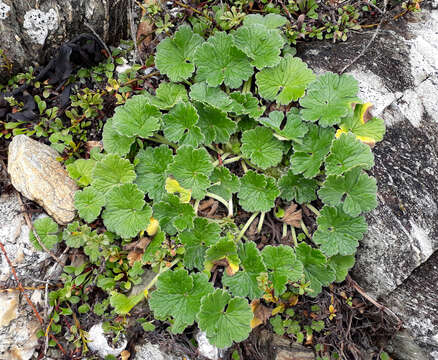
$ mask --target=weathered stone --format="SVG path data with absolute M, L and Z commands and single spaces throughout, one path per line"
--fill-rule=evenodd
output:
M 126 348 L 127 344 L 127 340 L 122 336 L 122 337 L 118 344 L 114 347 L 109 343 L 103 331 L 102 322 L 94 325 L 89 329 L 88 334 L 88 340 L 87 344 L 91 351 L 95 352 L 104 359 L 107 355 L 112 355 L 116 357 L 120 355 L 122 351 Z
M 211 360 L 218 360 L 219 358 L 219 349 L 215 346 L 211 344 L 208 340 L 206 333 L 202 331 L 200 331 L 196 334 L 195 338 L 198 344 L 198 350 L 201 355 Z
M 29 240 L 29 230 L 24 221 L 16 193 L 13 194 L 0 196 L 0 240 L 4 246 L 9 258 L 14 266 L 18 277 L 24 286 L 30 286 L 34 284 L 34 278 L 44 279 L 47 262 L 49 255 L 43 252 L 36 252 Z M 41 327 L 30 307 L 22 295 L 21 298 L 15 289 L 12 293 L 0 293 L 0 359 L 30 359 L 38 343 L 35 333 Z M 13 279 L 12 272 L 1 251 L 0 260 L 0 283 L 2 287 L 17 287 L 16 283 Z M 32 296 L 32 300 L 36 305 L 41 304 L 41 291 L 35 291 Z
M 133 360 L 181 360 L 181 358 L 161 351 L 159 345 L 150 343 L 151 342 L 147 342 L 140 345 L 135 345 L 135 352 Z
M 85 25 L 87 24 L 107 42 L 113 45 L 121 39 L 128 38 L 127 11 L 129 0 L 39 0 L 37 9 L 32 7 L 35 3 L 24 0 L 0 0 L 0 32 L 2 36 L 2 49 L 7 60 L 13 64 L 13 72 L 23 71 L 26 66 L 45 63 L 53 56 L 55 49 L 67 41 L 82 33 L 89 33 L 92 31 Z M 10 75 L 4 66 L 0 67 L 0 81 L 6 81 Z M 0 65 L 6 59 L 0 57 Z
M 13 186 L 24 196 L 29 199 L 36 202 L 44 208 L 49 215 L 53 217 L 56 222 L 63 225 L 72 221 L 75 215 L 74 198 L 74 193 L 78 189 L 76 183 L 68 175 L 65 169 L 56 159 L 59 155 L 55 150 L 24 135 L 15 136 L 9 146 L 8 163 L 8 172 L 10 175 Z
M 401 21 L 383 28 L 367 52 L 348 68 L 349 73 L 359 80 L 361 99 L 375 103 L 374 115 L 382 117 L 387 125 L 387 132 L 383 141 L 377 144 L 374 149 L 376 165 L 372 172 L 378 183 L 378 207 L 367 216 L 369 230 L 358 251 L 356 264 L 352 275 L 366 291 L 390 308 L 404 321 L 404 325 L 412 334 L 414 339 L 428 354 L 425 359 L 438 349 L 438 313 L 436 297 L 437 290 L 438 240 L 438 102 L 438 11 L 424 11 L 420 14 L 411 16 L 407 25 Z M 348 42 L 340 44 L 316 43 L 302 46 L 298 52 L 317 72 L 330 71 L 338 72 L 352 61 L 372 37 L 373 32 L 353 36 Z M 398 359 L 413 359 L 407 352 L 397 352 Z M 403 336 L 404 348 L 418 348 Z

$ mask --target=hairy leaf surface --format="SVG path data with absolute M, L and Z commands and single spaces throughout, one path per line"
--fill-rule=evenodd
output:
M 278 185 L 281 191 L 280 197 L 285 200 L 289 201 L 294 200 L 300 204 L 312 201 L 317 199 L 316 191 L 319 187 L 317 181 L 313 179 L 307 179 L 300 175 L 295 175 L 290 168 L 287 173 L 280 178 Z
M 211 144 L 212 142 L 219 143 L 226 143 L 229 141 L 231 134 L 235 133 L 236 127 L 235 122 L 228 118 L 226 112 L 208 105 L 200 103 L 196 103 L 195 106 L 197 110 L 199 116 L 199 120 L 197 124 L 200 128 L 205 138 L 205 144 Z
M 238 192 L 239 203 L 243 209 L 249 212 L 255 212 L 259 211 L 266 212 L 274 207 L 274 203 L 280 192 L 276 185 L 275 180 L 262 174 L 258 174 L 251 170 L 249 170 L 241 179 L 241 187 L 239 193 Z
M 78 211 L 80 217 L 88 223 L 93 222 L 99 215 L 103 206 L 105 205 L 105 199 L 102 193 L 98 191 L 93 187 L 90 186 L 82 190 L 75 193 L 74 200 L 75 206 Z
M 215 167 L 211 175 L 210 180 L 212 184 L 216 184 L 209 188 L 209 192 L 211 192 L 220 196 L 226 200 L 231 200 L 232 194 L 238 192 L 240 188 L 240 179 L 236 175 L 232 174 L 228 168 L 221 166 L 223 167 Z
M 195 213 L 193 207 L 189 204 L 180 202 L 180 200 L 177 196 L 168 194 L 159 202 L 155 202 L 153 206 L 153 211 L 154 217 L 158 219 L 161 229 L 170 235 L 175 235 L 178 231 L 182 231 L 193 227 L 193 220 L 195 217 Z
M 270 130 L 264 127 L 258 127 L 254 129 L 246 131 L 242 134 L 242 143 L 241 150 L 243 155 L 251 160 L 256 165 L 263 169 L 277 165 L 282 159 L 282 155 L 283 155 L 281 142 L 275 138 Z

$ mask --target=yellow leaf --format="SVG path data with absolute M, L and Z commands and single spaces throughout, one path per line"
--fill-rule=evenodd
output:
M 180 201 L 183 203 L 187 203 L 190 202 L 191 196 L 191 190 L 183 188 L 179 183 L 178 181 L 172 178 L 168 177 L 166 180 L 165 187 L 167 193 L 174 194 L 179 194 Z
M 273 316 L 279 313 L 283 313 L 285 309 L 285 304 L 283 303 L 279 305 L 272 310 L 272 314 Z
M 146 230 L 146 231 L 149 236 L 153 236 L 157 233 L 159 226 L 159 221 L 152 217 L 150 218 L 150 222 Z

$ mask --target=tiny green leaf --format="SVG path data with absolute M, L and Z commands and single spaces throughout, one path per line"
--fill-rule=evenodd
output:
M 343 203 L 343 211 L 352 216 L 356 216 L 363 212 L 369 211 L 373 209 L 377 206 L 377 198 L 376 200 L 377 187 L 375 178 L 369 176 L 358 167 L 357 167 L 347 172 L 342 176 L 328 176 L 318 192 L 319 196 L 323 202 L 331 206 L 336 206 Z
M 308 296 L 315 297 L 322 291 L 322 286 L 327 286 L 335 280 L 335 273 L 327 263 L 327 259 L 321 251 L 317 249 L 315 249 L 303 242 L 296 247 L 296 253 L 297 259 L 301 261 L 304 267 L 304 272 L 306 281 L 310 282 L 310 283 Z
M 193 207 L 189 204 L 180 202 L 180 200 L 177 196 L 167 194 L 159 203 L 155 202 L 153 206 L 153 212 L 154 216 L 159 222 L 161 229 L 170 235 L 175 235 L 178 231 L 182 231 L 188 228 L 193 228 L 193 221 L 195 214 Z
M 183 145 L 178 149 L 173 161 L 169 166 L 168 170 L 184 188 L 191 189 L 193 198 L 198 199 L 205 198 L 206 190 L 210 185 L 209 176 L 213 170 L 213 166 L 208 153 L 204 148 L 199 149 L 195 149 L 191 146 L 187 145 Z
M 313 82 L 309 86 L 306 96 L 300 99 L 300 104 L 303 108 L 302 115 L 305 120 L 314 122 L 319 120 L 319 125 L 325 127 L 340 123 L 342 117 L 346 116 L 351 109 L 351 104 L 360 100 L 357 95 L 359 89 L 358 85 L 358 81 L 354 79 L 351 75 L 340 75 L 332 73 L 327 73 L 320 76 Z
M 210 343 L 220 348 L 225 348 L 231 346 L 234 341 L 239 342 L 247 338 L 251 330 L 250 323 L 253 317 L 253 314 L 247 300 L 238 297 L 232 298 L 225 290 L 217 289 L 212 293 L 207 295 L 202 298 L 200 311 L 198 314 L 198 323 L 201 330 L 206 332 L 207 337 Z
M 113 188 L 116 186 L 127 183 L 132 183 L 136 176 L 133 165 L 126 159 L 124 159 L 115 154 L 107 154 L 101 161 L 97 162 L 92 174 L 92 186 L 98 191 L 105 195 Z
M 285 200 L 289 201 L 294 200 L 300 204 L 312 201 L 317 199 L 316 191 L 319 187 L 317 181 L 313 179 L 307 179 L 300 175 L 294 175 L 292 170 L 290 168 L 287 173 L 280 178 L 278 185 L 281 191 L 280 197 Z
M 123 238 L 131 238 L 136 236 L 141 230 L 145 230 L 149 224 L 152 213 L 152 209 L 147 205 L 145 205 L 144 194 L 135 184 L 125 184 L 117 187 L 110 191 L 107 196 L 107 202 L 106 207 L 102 214 L 103 221 L 108 230 L 114 232 Z
M 156 131 L 160 129 L 161 113 L 157 107 L 150 105 L 147 97 L 143 95 L 136 95 L 126 101 L 124 105 L 116 108 L 115 113 L 112 119 L 113 128 L 121 135 L 127 137 L 131 137 L 138 136 L 144 138 L 151 136 Z
M 57 242 L 58 243 L 61 239 L 59 233 L 59 229 L 57 224 L 49 217 L 43 217 L 38 219 L 33 222 L 33 226 L 41 241 L 45 247 L 49 250 L 51 250 Z M 29 240 L 37 250 L 42 251 L 43 249 L 39 244 L 32 231 L 29 231 Z
M 101 193 L 91 186 L 90 186 L 81 191 L 77 191 L 74 198 L 75 206 L 79 213 L 79 216 L 83 219 L 88 223 L 93 222 L 99 215 L 103 206 L 105 205 L 105 198 Z
M 232 174 L 228 168 L 222 166 L 220 167 L 215 167 L 210 177 L 210 181 L 214 185 L 209 188 L 209 192 L 211 192 L 220 196 L 226 200 L 231 200 L 232 194 L 238 192 L 240 188 L 240 179 L 236 175 Z
M 367 230 L 367 225 L 365 219 L 361 216 L 357 217 L 353 217 L 345 213 L 341 207 L 334 207 L 324 206 L 319 217 L 317 219 L 318 228 L 314 234 L 312 239 L 314 243 L 321 245 L 320 248 L 327 256 L 339 255 L 349 255 L 354 254 L 359 243 L 359 241 Z
M 256 165 L 263 169 L 277 165 L 282 159 L 283 152 L 282 151 L 282 145 L 280 141 L 274 138 L 272 131 L 264 127 L 258 127 L 254 129 L 246 131 L 242 134 L 242 143 L 241 150 L 243 155 L 251 160 Z
M 233 34 L 233 39 L 235 46 L 243 51 L 248 57 L 252 59 L 251 64 L 260 70 L 266 67 L 271 67 L 278 64 L 280 61 L 280 55 L 281 49 L 284 45 L 285 41 L 277 29 L 269 29 L 263 25 L 254 24 L 240 27 Z
M 90 237 L 94 235 L 91 234 L 91 229 L 86 225 L 80 225 L 78 220 L 67 225 L 63 232 L 63 239 L 67 246 L 74 248 L 79 248 L 87 243 Z
M 295 101 L 303 95 L 308 84 L 315 79 L 315 75 L 313 73 L 301 59 L 288 55 L 281 59 L 279 64 L 271 68 L 267 68 L 256 74 L 256 82 L 261 96 L 267 100 L 276 100 L 278 104 L 286 105 L 293 101 Z
M 135 182 L 141 190 L 147 193 L 151 199 L 158 201 L 166 194 L 165 185 L 167 174 L 167 167 L 172 161 L 173 156 L 172 151 L 167 145 L 161 145 L 157 147 L 149 147 L 144 150 L 139 151 L 136 157 L 137 164 L 135 169 L 137 174 Z
M 213 285 L 209 283 L 206 275 L 201 273 L 190 275 L 184 268 L 179 270 L 169 271 L 163 273 L 159 276 L 157 284 L 157 290 L 151 293 L 149 304 L 156 317 L 163 318 L 170 315 L 174 320 L 171 329 L 173 333 L 181 333 L 188 326 L 193 324 L 200 309 L 201 304 L 201 300 L 204 296 L 213 292 Z
M 194 54 L 196 50 L 203 42 L 202 37 L 194 33 L 189 26 L 181 26 L 172 38 L 167 38 L 161 41 L 157 48 L 155 59 L 156 66 L 160 72 L 167 75 L 171 80 L 176 82 L 188 79 L 191 76 L 195 69 L 193 62 Z
M 253 69 L 248 58 L 243 52 L 233 45 L 232 36 L 223 32 L 217 32 L 212 36 L 210 36 L 208 40 L 198 48 L 195 54 L 195 63 L 197 67 L 197 76 L 200 81 L 206 80 L 209 86 L 219 86 L 223 81 L 227 87 L 236 88 L 240 87 L 243 81 L 248 79 L 253 73 Z
M 315 125 L 309 126 L 309 131 L 303 139 L 302 143 L 294 143 L 294 153 L 291 159 L 291 168 L 294 174 L 303 174 L 305 178 L 313 178 L 319 173 L 321 165 L 323 161 L 330 149 L 330 147 L 334 138 L 334 129 L 330 128 L 321 128 Z
M 294 282 L 300 280 L 303 274 L 303 264 L 297 259 L 293 250 L 290 246 L 281 245 L 275 246 L 268 245 L 264 247 L 262 252 L 263 260 L 268 271 L 269 280 L 272 282 L 276 297 L 279 296 L 286 291 L 286 284 L 290 281 Z
M 125 295 L 120 293 L 114 292 L 110 297 L 110 303 L 114 310 L 118 315 L 125 315 L 129 314 L 129 313 L 134 306 L 144 299 L 144 296 L 142 292 L 138 295 L 129 297 Z
M 204 263 L 205 253 L 208 247 L 218 242 L 220 238 L 221 227 L 218 224 L 210 222 L 206 219 L 197 217 L 194 221 L 193 229 L 187 230 L 179 234 L 179 241 L 183 244 L 185 249 L 184 258 L 184 264 L 186 268 L 190 269 L 196 268 L 202 271 L 204 267 Z
M 259 211 L 266 212 L 273 208 L 275 204 L 275 200 L 278 196 L 280 192 L 276 185 L 275 181 L 272 177 L 267 177 L 262 174 L 258 174 L 251 170 L 249 170 L 241 179 L 241 187 L 238 194 L 239 202 L 243 209 L 250 212 L 255 212 Z
M 166 138 L 171 141 L 189 145 L 196 147 L 204 142 L 204 136 L 201 132 L 200 128 L 196 125 L 198 121 L 198 115 L 195 108 L 188 102 L 184 103 L 179 103 L 177 104 L 163 117 L 164 127 L 163 131 Z
M 236 296 L 248 297 L 249 299 L 259 298 L 263 295 L 263 291 L 259 288 L 257 278 L 261 273 L 266 271 L 266 268 L 263 262 L 262 257 L 254 242 L 248 242 L 246 243 L 240 243 L 238 249 L 238 255 L 241 261 L 241 265 L 242 269 L 232 276 L 225 273 L 222 279 L 222 283 L 229 288 L 232 294 Z

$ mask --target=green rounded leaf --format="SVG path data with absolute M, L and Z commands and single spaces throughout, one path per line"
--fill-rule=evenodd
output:
M 331 257 L 330 256 L 328 263 L 331 268 L 335 271 L 336 275 L 336 282 L 341 282 L 345 280 L 348 274 L 348 271 L 354 266 L 355 260 L 354 256 L 349 255 L 347 256 L 336 255 Z
M 315 125 L 309 126 L 309 131 L 302 141 L 302 143 L 294 143 L 294 153 L 291 159 L 291 168 L 294 174 L 300 174 L 302 173 L 305 178 L 313 178 L 319 173 L 321 165 L 330 149 L 330 147 L 334 138 L 334 128 L 321 128 Z
M 281 191 L 280 197 L 285 200 L 289 201 L 294 200 L 300 204 L 312 201 L 317 199 L 316 192 L 319 186 L 317 181 L 312 179 L 307 179 L 300 175 L 294 175 L 292 170 L 290 168 L 287 173 L 280 178 L 278 185 Z
M 348 171 L 355 167 L 359 167 L 368 170 L 372 168 L 374 164 L 374 156 L 369 146 L 363 143 L 350 133 L 346 134 L 345 133 L 333 141 L 330 151 L 330 153 L 325 162 L 325 167 L 327 175 L 340 175 L 347 171 Z
M 376 199 L 377 189 L 376 180 L 366 174 L 359 168 L 354 168 L 341 176 L 328 176 L 322 186 L 318 193 L 319 196 L 324 203 L 332 206 L 336 206 L 342 203 L 344 212 L 352 216 L 356 216 L 363 212 L 369 211 L 373 209 L 377 206 L 377 197 Z
M 254 97 L 249 93 L 243 94 L 239 92 L 234 92 L 230 94 L 230 98 L 232 99 L 231 110 L 238 115 L 247 115 L 251 118 L 256 119 L 260 117 L 265 111 L 265 107 L 260 107 L 258 99 Z
M 269 113 L 269 117 L 260 118 L 258 121 L 264 125 L 273 129 L 277 138 L 281 140 L 293 140 L 299 143 L 302 143 L 302 139 L 307 133 L 309 129 L 307 125 L 303 121 L 299 113 L 298 109 L 292 108 L 287 115 L 287 120 L 284 126 L 285 127 L 281 127 L 283 122 L 284 116 L 283 112 L 279 111 L 273 111 Z
M 327 259 L 321 251 L 317 249 L 315 249 L 303 242 L 296 247 L 296 253 L 297 259 L 301 261 L 304 268 L 305 280 L 310 283 L 308 296 L 315 297 L 322 291 L 322 286 L 326 286 L 332 283 L 335 279 L 335 273 L 333 269 L 328 266 Z
M 290 246 L 283 245 L 275 246 L 268 245 L 264 247 L 262 252 L 263 260 L 268 271 L 269 280 L 272 282 L 276 297 L 279 296 L 286 291 L 286 284 L 290 281 L 294 282 L 301 280 L 303 273 L 303 264 L 297 259 L 293 250 Z
M 102 193 L 101 193 L 92 187 L 88 187 L 81 191 L 77 191 L 74 198 L 75 206 L 79 213 L 79 216 L 83 219 L 88 223 L 93 222 L 99 215 L 103 206 L 105 205 L 105 199 Z
M 233 295 L 238 296 L 247 297 L 251 299 L 259 298 L 264 294 L 263 290 L 259 288 L 257 277 L 262 273 L 267 271 L 261 255 L 254 242 L 239 243 L 238 253 L 241 263 L 241 269 L 235 274 L 231 276 L 225 273 L 222 279 L 222 283 L 230 290 Z
M 126 101 L 124 105 L 116 108 L 115 113 L 112 119 L 113 128 L 121 135 L 127 137 L 131 137 L 138 136 L 144 138 L 151 136 L 156 131 L 160 129 L 161 113 L 157 107 L 150 105 L 147 97 L 143 95 L 136 95 Z
M 312 239 L 314 243 L 321 245 L 320 248 L 327 256 L 339 255 L 350 255 L 355 253 L 360 239 L 362 239 L 364 234 L 367 230 L 367 224 L 365 220 L 362 216 L 357 217 L 353 217 L 345 213 L 341 207 L 332 207 L 326 206 L 321 210 L 321 214 L 317 219 L 318 229 L 313 235 Z
M 161 229 L 170 235 L 175 235 L 178 231 L 182 231 L 188 228 L 193 228 L 193 220 L 195 217 L 195 212 L 191 204 L 181 203 L 179 198 L 177 196 L 167 194 L 159 203 L 155 202 L 153 206 L 153 212 L 154 216 L 159 222 Z
M 136 157 L 137 164 L 135 169 L 137 174 L 135 182 L 141 190 L 147 193 L 150 198 L 157 201 L 161 200 L 166 193 L 165 186 L 167 175 L 167 167 L 172 162 L 173 156 L 172 150 L 167 145 L 161 145 L 157 147 L 149 147 L 144 150 L 139 151 Z
M 195 101 L 201 102 L 222 110 L 228 109 L 232 101 L 230 97 L 218 87 L 211 87 L 205 82 L 199 82 L 192 85 L 190 89 L 190 98 Z
M 240 27 L 232 34 L 235 46 L 243 51 L 248 57 L 252 59 L 251 64 L 260 70 L 266 67 L 271 67 L 278 64 L 280 61 L 280 52 L 285 43 L 285 41 L 277 29 L 269 29 L 263 25 L 255 24 Z
M 253 314 L 247 300 L 238 297 L 232 298 L 225 290 L 217 289 L 213 293 L 209 294 L 202 298 L 200 311 L 198 314 L 198 323 L 201 330 L 206 332 L 207 337 L 210 343 L 220 348 L 225 348 L 231 346 L 233 341 L 238 342 L 242 341 L 247 338 L 251 330 L 250 324 L 253 317 Z
M 96 161 L 89 159 L 79 159 L 68 165 L 67 164 L 66 168 L 70 176 L 75 179 L 78 185 L 84 187 L 89 185 L 92 179 L 92 172 L 95 166 Z
M 278 104 L 286 105 L 293 101 L 297 100 L 304 95 L 305 89 L 310 82 L 315 79 L 315 76 L 303 61 L 298 58 L 288 55 L 281 59 L 279 64 L 271 68 L 267 68 L 256 74 L 256 83 L 258 87 L 260 95 L 267 100 L 276 100 Z
M 166 138 L 171 141 L 189 145 L 196 147 L 204 142 L 204 136 L 201 132 L 201 129 L 196 125 L 198 121 L 198 115 L 196 109 L 189 103 L 180 103 L 177 104 L 163 117 L 164 127 L 163 131 Z
M 33 222 L 33 226 L 41 241 L 45 247 L 50 251 L 61 239 L 58 226 L 50 217 L 43 217 L 38 219 Z M 43 249 L 39 244 L 32 231 L 29 231 L 29 240 L 37 250 L 42 251 Z
M 249 170 L 241 179 L 241 187 L 238 194 L 239 202 L 243 209 L 249 212 L 257 212 L 259 211 L 266 212 L 273 208 L 275 204 L 275 200 L 280 193 L 273 178 L 258 174 L 251 170 Z
M 126 159 L 124 159 L 115 154 L 108 154 L 100 161 L 95 166 L 92 175 L 92 186 L 98 191 L 105 195 L 113 188 L 119 185 L 133 182 L 136 176 L 133 165 Z
M 281 162 L 283 154 L 282 148 L 283 147 L 280 141 L 274 138 L 272 131 L 264 127 L 258 127 L 254 129 L 246 131 L 242 134 L 242 143 L 241 150 L 243 155 L 251 160 L 254 164 L 263 169 L 274 166 Z
M 212 142 L 219 143 L 226 143 L 230 140 L 230 136 L 236 131 L 236 123 L 227 117 L 226 112 L 208 105 L 200 103 L 195 103 L 199 118 L 197 125 L 201 130 L 205 138 L 205 144 L 211 144 Z
M 167 38 L 161 41 L 157 48 L 155 59 L 156 66 L 160 72 L 167 75 L 171 81 L 175 81 L 176 82 L 188 79 L 191 76 L 195 69 L 193 62 L 193 57 L 196 50 L 203 42 L 202 37 L 194 33 L 189 26 L 181 26 L 172 38 Z
M 120 135 L 113 127 L 113 119 L 108 119 L 105 125 L 104 125 L 102 137 L 104 148 L 106 152 L 115 154 L 123 156 L 129 153 L 131 145 L 135 142 L 135 137 L 129 137 Z
M 182 187 L 192 190 L 192 196 L 196 199 L 200 199 L 205 198 L 206 190 L 210 185 L 209 176 L 213 170 L 213 166 L 209 154 L 204 148 L 199 149 L 195 149 L 191 146 L 185 144 L 178 149 L 173 161 L 168 168 L 170 174 L 172 174 Z
M 228 263 L 227 267 L 227 271 L 234 273 L 239 267 L 240 260 L 237 254 L 237 249 L 236 244 L 233 240 L 229 240 L 226 238 L 222 238 L 217 242 L 211 245 L 207 250 L 205 254 L 205 258 L 204 265 L 206 270 L 210 271 L 215 263 L 219 261 L 224 260 Z
M 74 248 L 79 248 L 87 243 L 93 235 L 89 226 L 85 225 L 80 225 L 78 221 L 76 221 L 71 223 L 64 229 L 63 234 L 63 239 L 67 246 Z
M 167 110 L 171 108 L 176 104 L 180 102 L 188 101 L 188 97 L 187 92 L 184 86 L 180 84 L 170 83 L 166 82 L 162 82 L 156 90 L 156 96 L 148 96 L 150 104 L 159 108 L 163 110 Z
M 136 236 L 141 231 L 146 229 L 150 221 L 152 214 L 152 209 L 147 205 L 145 205 L 144 194 L 135 184 L 125 184 L 116 187 L 108 193 L 106 207 L 102 214 L 103 221 L 108 230 L 115 233 L 123 238 L 131 238 Z
M 340 123 L 342 118 L 348 114 L 351 109 L 351 103 L 360 101 L 357 95 L 359 89 L 358 82 L 353 76 L 344 74 L 340 76 L 330 72 L 319 76 L 315 81 L 310 84 L 306 95 L 300 99 L 300 104 L 303 108 L 302 115 L 305 120 L 314 122 L 319 121 L 320 126 L 325 127 Z
M 262 16 L 263 15 L 257 14 L 249 14 L 251 15 L 246 15 L 243 21 L 244 26 L 245 25 L 252 25 L 257 24 L 262 25 L 268 28 L 269 29 L 276 29 L 283 26 L 288 22 L 287 18 L 277 14 L 270 14 Z
M 157 290 L 151 293 L 149 304 L 156 317 L 163 318 L 168 316 L 172 317 L 174 321 L 171 328 L 173 333 L 182 333 L 186 327 L 193 324 L 200 309 L 201 304 L 201 300 L 204 296 L 213 292 L 213 285 L 209 283 L 206 275 L 201 273 L 190 275 L 184 268 L 179 270 L 169 271 L 163 273 L 159 276 L 157 284 Z
M 198 49 L 195 54 L 194 60 L 197 67 L 197 76 L 200 81 L 205 80 L 212 87 L 218 86 L 224 82 L 226 86 L 233 88 L 237 88 L 241 86 L 243 81 L 248 79 L 253 73 L 253 69 L 248 58 L 243 52 L 233 45 L 232 36 L 223 32 L 218 32 L 214 35 L 209 37 L 208 41 L 201 45 Z
M 209 188 L 209 192 L 216 194 L 220 196 L 226 200 L 231 200 L 232 194 L 238 192 L 240 188 L 240 179 L 236 175 L 232 174 L 228 168 L 222 166 L 220 167 L 215 167 L 211 175 L 210 180 L 214 185 Z
M 197 217 L 194 221 L 194 225 L 192 229 L 183 232 L 179 234 L 179 241 L 183 244 L 185 249 L 184 258 L 184 264 L 186 268 L 190 269 L 196 268 L 201 271 L 202 271 L 204 267 L 205 253 L 208 247 L 218 242 L 220 238 L 221 227 L 216 223 L 210 222 L 206 219 Z

